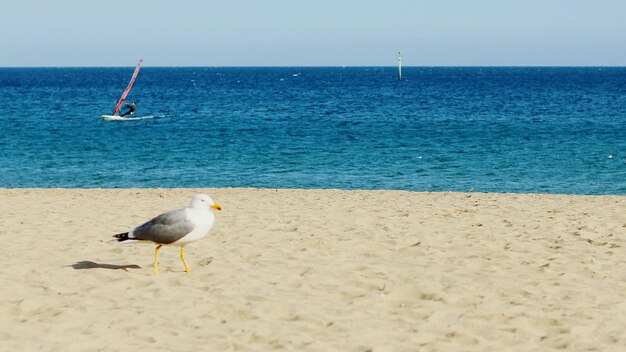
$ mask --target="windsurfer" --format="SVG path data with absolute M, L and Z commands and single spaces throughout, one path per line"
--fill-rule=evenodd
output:
M 130 103 L 132 104 L 127 104 L 126 102 L 125 106 L 129 109 L 121 115 L 120 116 L 122 117 L 127 115 L 131 115 L 135 112 L 136 108 L 136 106 L 135 102 Z

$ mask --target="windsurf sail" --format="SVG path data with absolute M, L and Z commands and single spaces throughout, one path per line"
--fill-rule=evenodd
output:
M 118 101 L 113 112 L 114 117 L 119 115 L 119 111 L 126 98 L 132 87 L 137 77 L 143 62 L 141 58 L 136 67 L 132 77 L 127 87 Z

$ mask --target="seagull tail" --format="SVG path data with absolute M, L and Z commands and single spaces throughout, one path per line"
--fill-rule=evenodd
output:
M 126 233 L 120 233 L 112 236 L 117 239 L 118 242 L 123 242 L 129 240 L 136 240 L 133 238 L 131 238 L 127 235 L 129 235 L 129 232 L 124 232 Z

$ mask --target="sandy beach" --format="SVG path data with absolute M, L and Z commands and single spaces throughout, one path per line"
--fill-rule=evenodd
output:
M 586 196 L 374 191 L 239 189 L 0 189 L 0 237 L 3 243 L 0 259 L 0 350 L 5 351 L 373 351 L 623 351 L 626 342 L 626 196 Z M 184 274 L 177 248 L 165 247 L 160 251 L 160 275 L 152 271 L 154 245 L 119 245 L 110 236 L 125 231 L 165 211 L 186 206 L 197 191 L 207 193 L 222 206 L 210 236 L 186 247 L 186 258 L 193 272 Z

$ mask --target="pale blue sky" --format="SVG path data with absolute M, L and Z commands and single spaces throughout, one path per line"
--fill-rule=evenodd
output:
M 626 0 L 477 0 L 473 1 L 451 0 L 428 1 L 416 0 L 256 0 L 114 0 L 100 1 L 78 0 L 3 0 L 0 12 L 0 66 L 133 66 L 140 57 L 149 66 L 392 66 L 398 49 L 403 52 L 405 66 L 558 65 L 601 65 L 626 66 Z

